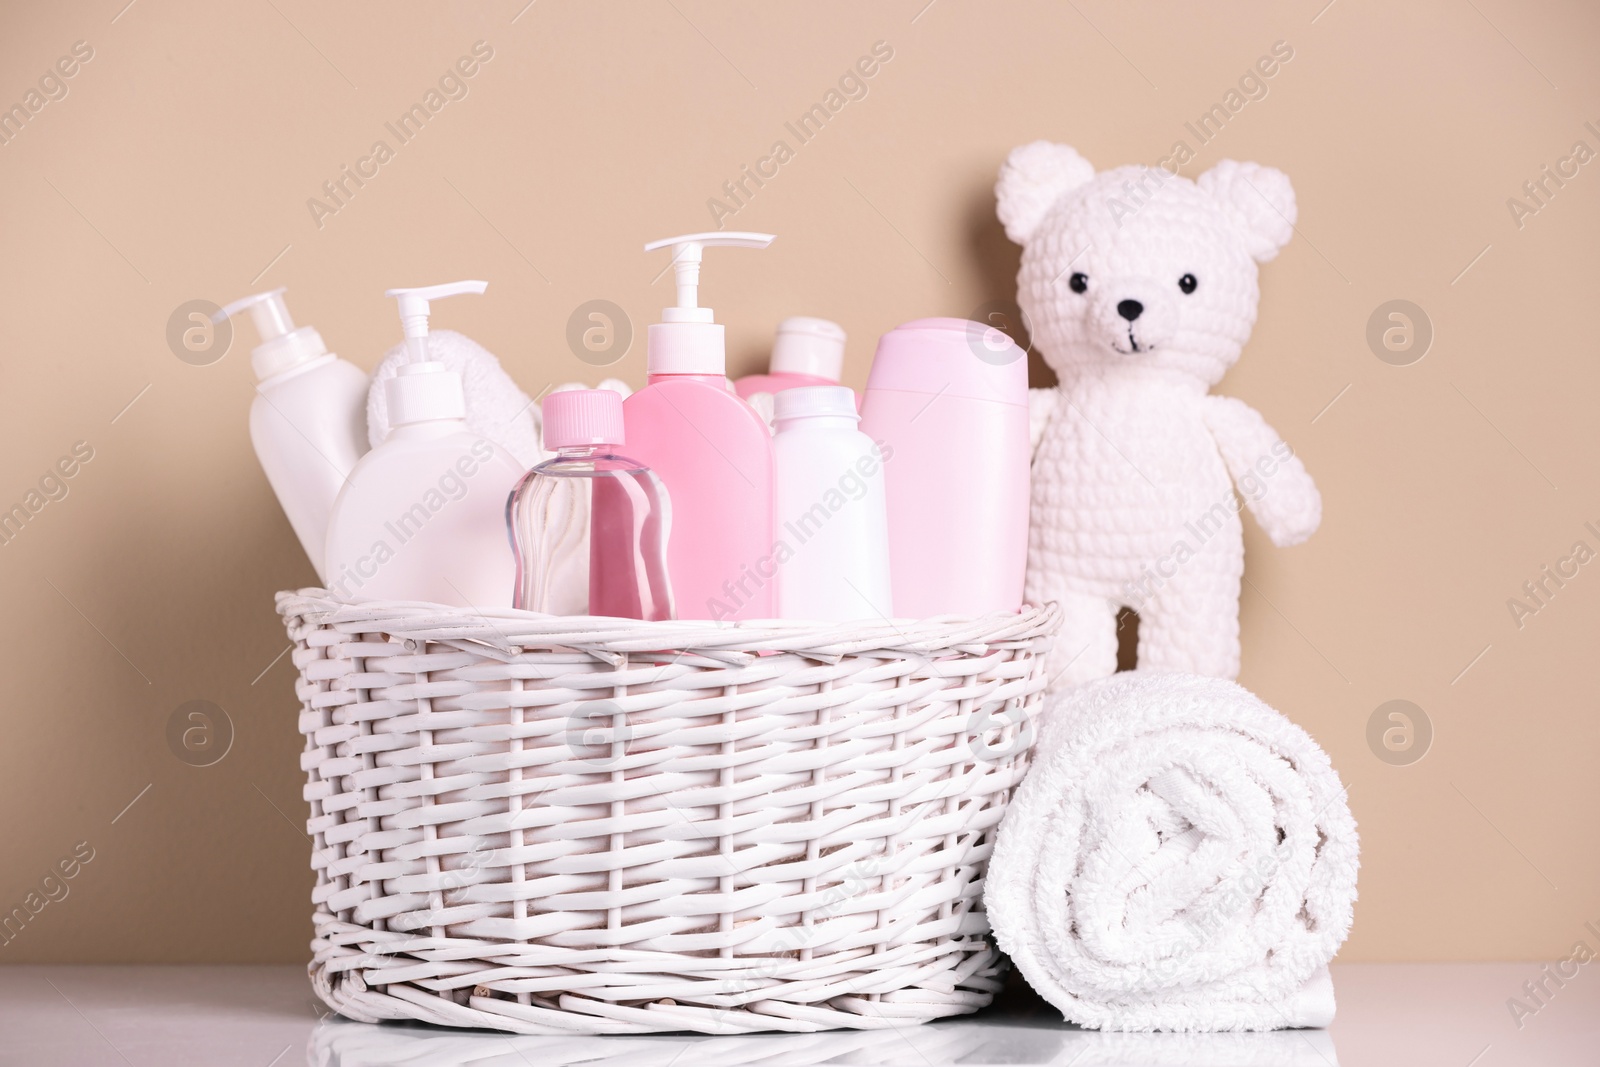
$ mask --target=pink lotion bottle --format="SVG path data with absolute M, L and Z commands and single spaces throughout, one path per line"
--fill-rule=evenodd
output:
M 664 309 L 662 322 L 648 326 L 646 386 L 623 401 L 628 456 L 655 472 L 671 499 L 672 529 L 667 548 L 667 566 L 678 619 L 749 620 L 777 618 L 777 562 L 774 556 L 774 455 L 772 437 L 763 418 L 727 386 L 724 327 L 714 322 L 711 309 L 698 306 L 697 290 L 703 250 L 707 247 L 766 248 L 774 238 L 768 234 L 719 232 L 680 236 L 650 243 L 645 251 L 671 247 L 676 280 L 677 306 Z
M 735 389 L 739 396 L 747 400 L 757 393 L 775 394 L 793 387 L 838 385 L 841 380 L 846 333 L 838 324 L 824 319 L 800 316 L 783 320 L 778 326 L 769 363 L 769 373 L 762 375 L 747 375 L 735 381 Z
M 983 324 L 950 318 L 929 318 L 906 323 L 880 338 L 862 404 L 861 429 L 891 456 L 883 465 L 887 502 L 893 605 L 896 616 L 978 615 L 1020 610 L 1023 597 L 1030 501 L 1030 440 L 1026 357 L 1003 332 Z

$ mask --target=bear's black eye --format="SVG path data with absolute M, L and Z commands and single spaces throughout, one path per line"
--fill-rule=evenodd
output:
M 1088 279 L 1087 275 L 1081 272 L 1074 272 L 1069 279 L 1069 285 L 1072 290 L 1077 293 L 1081 293 L 1085 292 L 1088 286 Z
M 1191 294 L 1196 290 L 1198 283 L 1196 277 L 1191 273 L 1185 273 L 1178 281 L 1179 289 L 1186 295 Z

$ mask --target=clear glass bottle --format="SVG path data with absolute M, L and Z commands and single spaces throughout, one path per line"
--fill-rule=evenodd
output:
M 518 482 L 507 503 L 507 522 L 517 566 L 514 607 L 545 613 L 578 613 L 577 603 L 586 600 L 587 614 L 655 621 L 675 618 L 666 554 L 672 513 L 666 487 L 648 467 L 613 451 L 624 440 L 621 396 L 610 390 L 571 390 L 550 394 L 543 403 L 544 446 L 558 455 L 534 467 Z

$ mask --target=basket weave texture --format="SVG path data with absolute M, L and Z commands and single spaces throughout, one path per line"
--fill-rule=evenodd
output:
M 999 987 L 999 957 L 981 909 L 981 883 L 994 829 L 1025 768 L 1045 682 L 1042 660 L 1060 619 L 1053 605 L 1012 615 L 856 624 L 641 622 L 503 612 L 474 613 L 416 602 L 338 603 L 316 589 L 277 597 L 294 649 L 315 874 L 312 985 L 331 1009 L 359 1021 L 402 1019 L 530 1033 L 750 1032 L 892 1027 L 977 1010 Z

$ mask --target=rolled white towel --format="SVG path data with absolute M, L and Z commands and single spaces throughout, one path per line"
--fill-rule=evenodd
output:
M 611 378 L 605 378 L 597 385 L 592 385 L 582 382 L 566 382 L 554 386 L 545 394 L 575 390 L 598 389 L 609 389 L 619 394 L 623 399 L 627 399 L 632 393 L 631 387 L 619 379 Z
M 1032 766 L 1003 819 L 986 879 L 985 905 L 998 942 L 1036 991 L 1077 1024 L 1100 1030 L 1231 1031 L 1326 1026 L 1335 1007 L 1326 967 L 1349 932 L 1356 893 L 1359 842 L 1343 789 L 1326 755 L 1305 732 L 1231 680 L 1129 671 L 1064 692 L 1047 708 Z
M 467 336 L 451 330 L 433 330 L 428 337 L 428 356 L 461 374 L 465 403 L 465 418 L 472 430 L 507 449 L 520 462 L 530 467 L 545 457 L 541 448 L 538 413 L 531 399 L 517 386 L 492 353 Z M 371 444 L 374 448 L 387 437 L 390 427 L 387 408 L 387 380 L 394 377 L 407 358 L 403 344 L 390 348 L 374 373 L 368 399 L 368 425 Z

